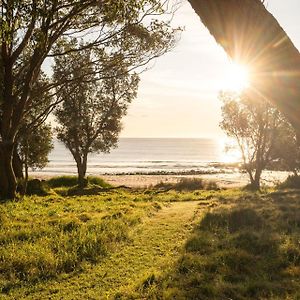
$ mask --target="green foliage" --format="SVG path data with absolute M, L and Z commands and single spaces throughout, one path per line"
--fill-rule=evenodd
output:
M 56 177 L 53 177 L 47 180 L 48 185 L 52 188 L 65 187 L 72 187 L 77 185 L 77 177 L 75 176 L 60 176 Z
M 277 159 L 284 158 L 282 149 L 285 142 L 290 150 L 286 156 L 294 155 L 296 151 L 295 135 L 291 126 L 280 113 L 279 111 L 272 106 L 269 102 L 250 91 L 247 91 L 242 94 L 230 93 L 221 92 L 220 98 L 223 103 L 222 110 L 223 119 L 220 125 L 227 135 L 235 139 L 240 149 L 243 161 L 243 167 L 249 176 L 252 189 L 260 189 L 260 179 L 262 171 L 273 161 Z M 291 132 L 287 137 L 286 132 Z M 289 166 L 294 162 L 288 162 Z M 291 136 L 293 133 L 294 137 Z
M 51 191 L 49 186 L 47 182 L 43 180 L 33 179 L 29 179 L 31 180 L 28 180 L 26 192 L 27 195 L 32 195 L 45 196 L 51 194 Z
M 90 184 L 98 186 L 105 188 L 108 188 L 113 187 L 111 185 L 106 182 L 101 178 L 96 176 L 88 176 L 87 179 L 89 184 Z
M 55 110 L 55 115 L 59 125 L 56 129 L 58 139 L 63 142 L 70 151 L 77 164 L 79 183 L 81 187 L 85 186 L 84 178 L 86 173 L 88 156 L 89 153 L 98 152 L 109 152 L 111 148 L 116 147 L 121 127 L 121 119 L 126 113 L 128 105 L 136 96 L 139 79 L 136 74 L 129 74 L 129 70 L 122 60 L 119 60 L 119 64 L 114 67 L 105 65 L 106 55 L 102 52 L 95 57 L 99 61 L 103 61 L 102 69 L 109 68 L 105 71 L 102 71 L 103 78 L 98 78 L 98 73 L 94 64 L 95 56 L 89 49 L 83 52 L 77 53 L 71 53 L 62 57 L 56 58 L 56 63 L 54 69 L 54 77 L 70 78 L 70 82 L 68 82 L 57 90 L 57 97 L 62 100 L 61 105 Z M 72 78 L 79 77 L 80 81 L 75 84 Z
M 54 67 L 54 77 L 70 79 L 71 83 L 67 83 L 58 89 L 58 96 L 62 102 L 60 106 L 55 110 L 55 115 L 60 126 L 56 129 L 58 139 L 62 141 L 71 152 L 77 164 L 84 160 L 88 153 L 95 152 L 107 152 L 116 145 L 121 127 L 121 119 L 126 113 L 128 105 L 136 96 L 139 79 L 137 75 L 128 73 L 128 69 L 122 60 L 118 60 L 118 65 L 113 67 L 107 65 L 105 54 L 101 53 L 95 58 L 103 63 L 102 69 L 109 68 L 108 70 L 102 72 L 103 79 L 99 78 L 93 62 L 94 56 L 91 50 L 87 50 L 79 53 L 71 53 L 62 57 L 56 58 L 56 63 Z M 81 78 L 77 83 L 71 80 L 75 77 Z
M 52 149 L 53 149 L 52 136 L 51 126 L 46 124 L 42 124 L 33 131 L 29 131 L 21 136 L 19 140 L 19 154 L 22 161 L 26 166 L 32 169 L 41 169 L 45 167 L 48 163 L 48 156 Z
M 75 1 L 71 0 L 55 1 L 10 1 L 4 0 L 0 2 L 1 16 L 1 53 L 0 62 L 1 66 L 0 77 L 7 80 L 0 80 L 2 88 L 0 98 L 0 138 L 3 143 L 15 147 L 18 143 L 18 138 L 24 136 L 23 123 L 27 116 L 32 116 L 36 108 L 40 109 L 39 114 L 35 116 L 28 126 L 33 133 L 38 125 L 44 123 L 48 116 L 61 101 L 56 92 L 67 84 L 74 83 L 70 91 L 80 83 L 88 82 L 91 69 L 82 64 L 81 69 L 85 72 L 83 76 L 66 76 L 54 76 L 50 81 L 44 80 L 37 90 L 37 84 L 42 76 L 42 68 L 46 59 L 50 57 L 62 59 L 71 54 L 85 57 L 86 52 L 91 51 L 91 58 L 94 66 L 93 73 L 99 80 L 108 76 L 107 72 L 122 64 L 127 73 L 134 68 L 145 67 L 149 61 L 165 53 L 174 47 L 176 30 L 172 29 L 169 21 L 164 21 L 158 17 L 168 11 L 168 0 L 163 5 L 157 0 L 104 1 L 92 0 Z M 16 194 L 16 179 L 15 172 L 8 163 L 4 164 L 1 158 L 1 198 L 14 198 Z M 4 155 L 10 160 L 13 155 L 10 150 L 3 147 Z M 104 124 L 108 123 L 112 126 L 111 120 L 105 120 Z M 120 124 L 114 124 L 116 129 Z
M 52 188 L 68 187 L 72 187 L 76 186 L 78 182 L 76 176 L 68 176 L 67 175 L 63 176 L 53 177 L 47 180 L 47 184 Z M 101 178 L 96 176 L 88 176 L 87 179 L 89 184 L 95 185 L 104 188 L 110 188 L 111 186 Z

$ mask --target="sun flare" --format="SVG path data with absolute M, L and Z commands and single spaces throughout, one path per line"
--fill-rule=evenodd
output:
M 237 92 L 241 92 L 245 89 L 249 87 L 249 69 L 245 66 L 240 64 L 234 63 L 230 63 L 225 73 L 225 76 L 222 89 Z

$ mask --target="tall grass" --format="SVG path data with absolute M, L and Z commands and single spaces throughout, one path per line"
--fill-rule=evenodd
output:
M 47 197 L 35 197 L 27 198 L 21 202 L 13 202 L 2 204 L 0 209 L 0 286 L 3 292 L 7 292 L 17 284 L 31 283 L 56 277 L 60 274 L 72 272 L 81 269 L 85 263 L 94 263 L 100 260 L 118 243 L 128 239 L 130 227 L 137 225 L 145 214 L 157 209 L 156 203 L 148 202 L 135 202 L 133 197 L 128 197 L 120 192 L 101 196 L 87 197 L 60 198 L 55 196 Z

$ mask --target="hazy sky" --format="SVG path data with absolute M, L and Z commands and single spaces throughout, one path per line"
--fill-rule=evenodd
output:
M 203 25 L 188 3 L 184 3 L 176 14 L 173 22 L 174 26 L 184 26 L 185 30 L 176 48 L 156 61 L 152 69 L 143 74 L 137 99 L 132 103 L 128 113 L 123 122 L 124 128 L 121 137 L 208 137 L 217 138 L 224 135 L 219 128 L 220 116 L 220 102 L 217 97 L 218 91 L 222 88 L 230 62 L 223 50 L 219 47 Z M 274 15 L 300 50 L 300 24 L 299 20 L 300 0 L 268 0 L 267 7 Z

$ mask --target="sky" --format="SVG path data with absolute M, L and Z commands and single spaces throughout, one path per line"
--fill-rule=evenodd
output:
M 215 41 L 193 10 L 188 2 L 184 2 L 175 15 L 173 22 L 174 27 L 180 26 L 185 28 L 175 49 L 156 60 L 151 69 L 141 75 L 141 80 L 138 95 L 131 105 L 126 116 L 123 121 L 123 129 L 120 137 L 149 137 L 202 138 L 223 138 L 224 134 L 218 125 L 221 120 L 221 103 L 217 95 L 224 85 L 231 62 L 221 47 L 217 45 Z M 298 49 L 300 49 L 300 24 L 299 20 L 300 0 L 267 0 L 267 8 L 274 15 L 290 37 Z

